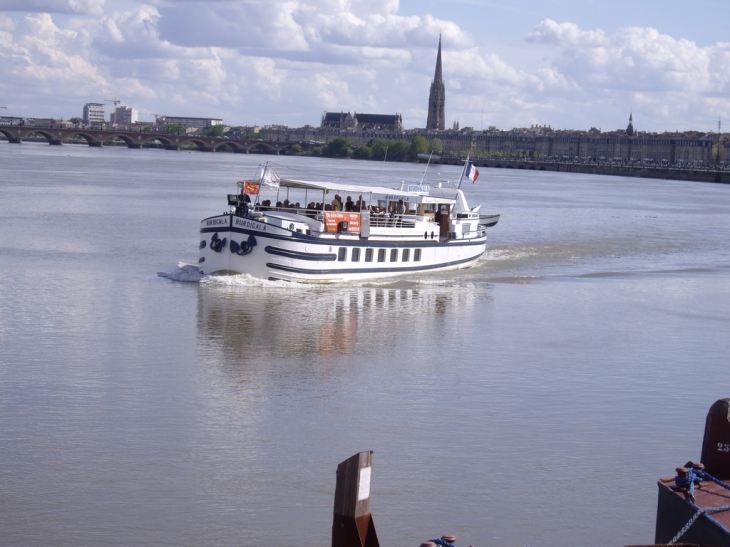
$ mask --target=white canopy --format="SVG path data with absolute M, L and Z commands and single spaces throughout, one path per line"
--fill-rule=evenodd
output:
M 355 194 L 360 194 L 373 193 L 378 195 L 382 194 L 399 198 L 404 197 L 412 198 L 417 197 L 417 194 L 396 189 L 374 186 L 368 186 L 338 183 L 336 182 L 326 182 L 306 181 L 282 178 L 279 186 L 293 188 L 310 189 L 314 189 Z

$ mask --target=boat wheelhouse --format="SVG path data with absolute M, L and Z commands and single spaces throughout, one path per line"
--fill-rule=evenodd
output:
M 486 250 L 486 223 L 479 214 L 479 207 L 470 208 L 462 191 L 457 188 L 432 188 L 419 184 L 394 188 L 277 178 L 268 165 L 257 180 L 239 182 L 239 192 L 228 196 L 229 212 L 201 221 L 199 266 L 203 274 L 246 274 L 262 279 L 317 283 L 327 283 L 371 279 L 421 272 L 462 268 L 472 265 Z M 495 223 L 493 215 L 488 222 Z

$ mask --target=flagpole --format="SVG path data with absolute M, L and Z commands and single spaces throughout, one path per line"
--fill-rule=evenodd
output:
M 430 164 L 431 159 L 433 155 L 433 151 L 432 151 L 429 157 L 426 168 L 425 167 L 424 172 L 420 183 L 423 184 L 424 178 L 425 180 L 425 175 Z
M 464 165 L 459 181 L 457 189 L 460 189 L 464 174 L 465 174 L 466 168 L 469 163 L 469 161 L 470 155 L 467 155 L 467 158 Z

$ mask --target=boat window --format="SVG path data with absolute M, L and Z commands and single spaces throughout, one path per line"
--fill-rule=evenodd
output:
M 391 249 L 390 256 L 390 262 L 397 262 L 398 254 L 398 249 L 394 249 Z
M 385 249 L 379 249 L 378 252 L 378 262 L 385 262 Z
M 419 262 L 421 259 L 421 249 L 415 249 L 414 252 L 414 262 Z
M 403 249 L 402 256 L 402 260 L 403 262 L 407 262 L 409 261 L 410 249 Z
M 373 258 L 373 249 L 371 248 L 367 248 L 365 252 L 365 261 L 368 262 L 372 262 Z
M 340 247 L 338 251 L 338 261 L 346 261 L 347 255 L 347 248 L 345 247 Z
M 359 262 L 360 258 L 360 248 L 353 248 L 351 254 L 351 261 L 354 262 Z

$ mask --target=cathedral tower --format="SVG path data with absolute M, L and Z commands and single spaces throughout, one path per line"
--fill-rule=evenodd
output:
M 441 35 L 439 39 L 438 51 L 436 65 L 435 74 L 430 89 L 427 124 L 425 129 L 436 130 L 445 130 L 445 87 L 442 78 L 441 47 Z

